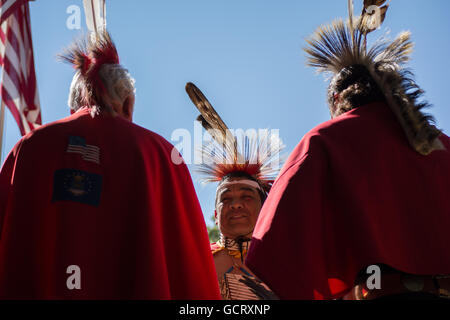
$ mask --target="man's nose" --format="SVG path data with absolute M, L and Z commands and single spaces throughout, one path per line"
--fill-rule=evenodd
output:
M 234 199 L 231 203 L 231 208 L 234 209 L 239 209 L 243 208 L 243 204 L 241 200 L 238 198 L 236 199 Z

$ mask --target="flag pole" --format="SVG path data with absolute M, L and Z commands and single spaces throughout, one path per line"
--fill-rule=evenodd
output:
M 3 150 L 4 128 L 5 118 L 5 106 L 3 98 L 3 94 L 0 97 L 0 168 L 2 167 L 3 159 L 2 160 Z M 0 85 L 3 86 L 4 70 L 4 69 L 2 65 L 1 78 Z
M 0 114 L 0 169 L 3 161 L 2 157 L 3 153 L 3 143 L 4 131 L 5 113 L 5 106 L 3 100 L 4 99 L 1 99 Z
M 1 169 L 3 161 L 2 157 L 3 155 L 3 147 L 4 131 L 5 107 L 3 99 L 3 95 L 1 93 L 0 98 L 0 169 Z M 2 52 L 2 55 L 1 60 L 2 58 L 1 73 L 0 86 L 3 87 L 4 69 L 3 60 L 6 52 Z M 3 25 L 3 23 L 0 27 L 1 29 Z

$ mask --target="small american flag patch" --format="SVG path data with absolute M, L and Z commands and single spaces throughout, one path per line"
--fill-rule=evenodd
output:
M 93 162 L 100 165 L 100 148 L 96 146 L 91 145 L 87 145 L 85 140 L 83 137 L 73 136 L 69 136 L 69 142 L 67 150 L 68 153 L 73 153 L 80 154 L 83 160 Z

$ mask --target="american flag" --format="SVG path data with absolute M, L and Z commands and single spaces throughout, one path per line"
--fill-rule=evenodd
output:
M 73 153 L 80 154 L 85 161 L 90 161 L 95 163 L 100 164 L 100 148 L 96 146 L 91 145 L 87 145 L 85 140 L 83 137 L 73 136 L 69 136 L 69 142 L 68 147 L 66 151 L 69 153 Z
M 37 127 L 42 124 L 38 92 L 36 80 L 30 23 L 30 16 L 28 0 L 0 0 L 0 63 L 2 67 L 2 80 L 0 92 L 2 101 L 10 110 L 20 129 L 22 135 L 26 134 Z

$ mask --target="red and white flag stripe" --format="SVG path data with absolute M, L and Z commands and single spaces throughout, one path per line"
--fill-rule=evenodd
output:
M 18 0 L 20 1 L 14 0 L 1 0 L 0 3 L 0 23 L 1 23 L 19 6 L 24 3 L 28 1 L 26 0 Z
M 0 92 L 3 103 L 8 107 L 19 126 L 22 136 L 36 128 L 42 123 L 36 79 L 30 24 L 30 17 L 28 0 L 0 0 L 0 63 L 2 66 L 2 82 Z

